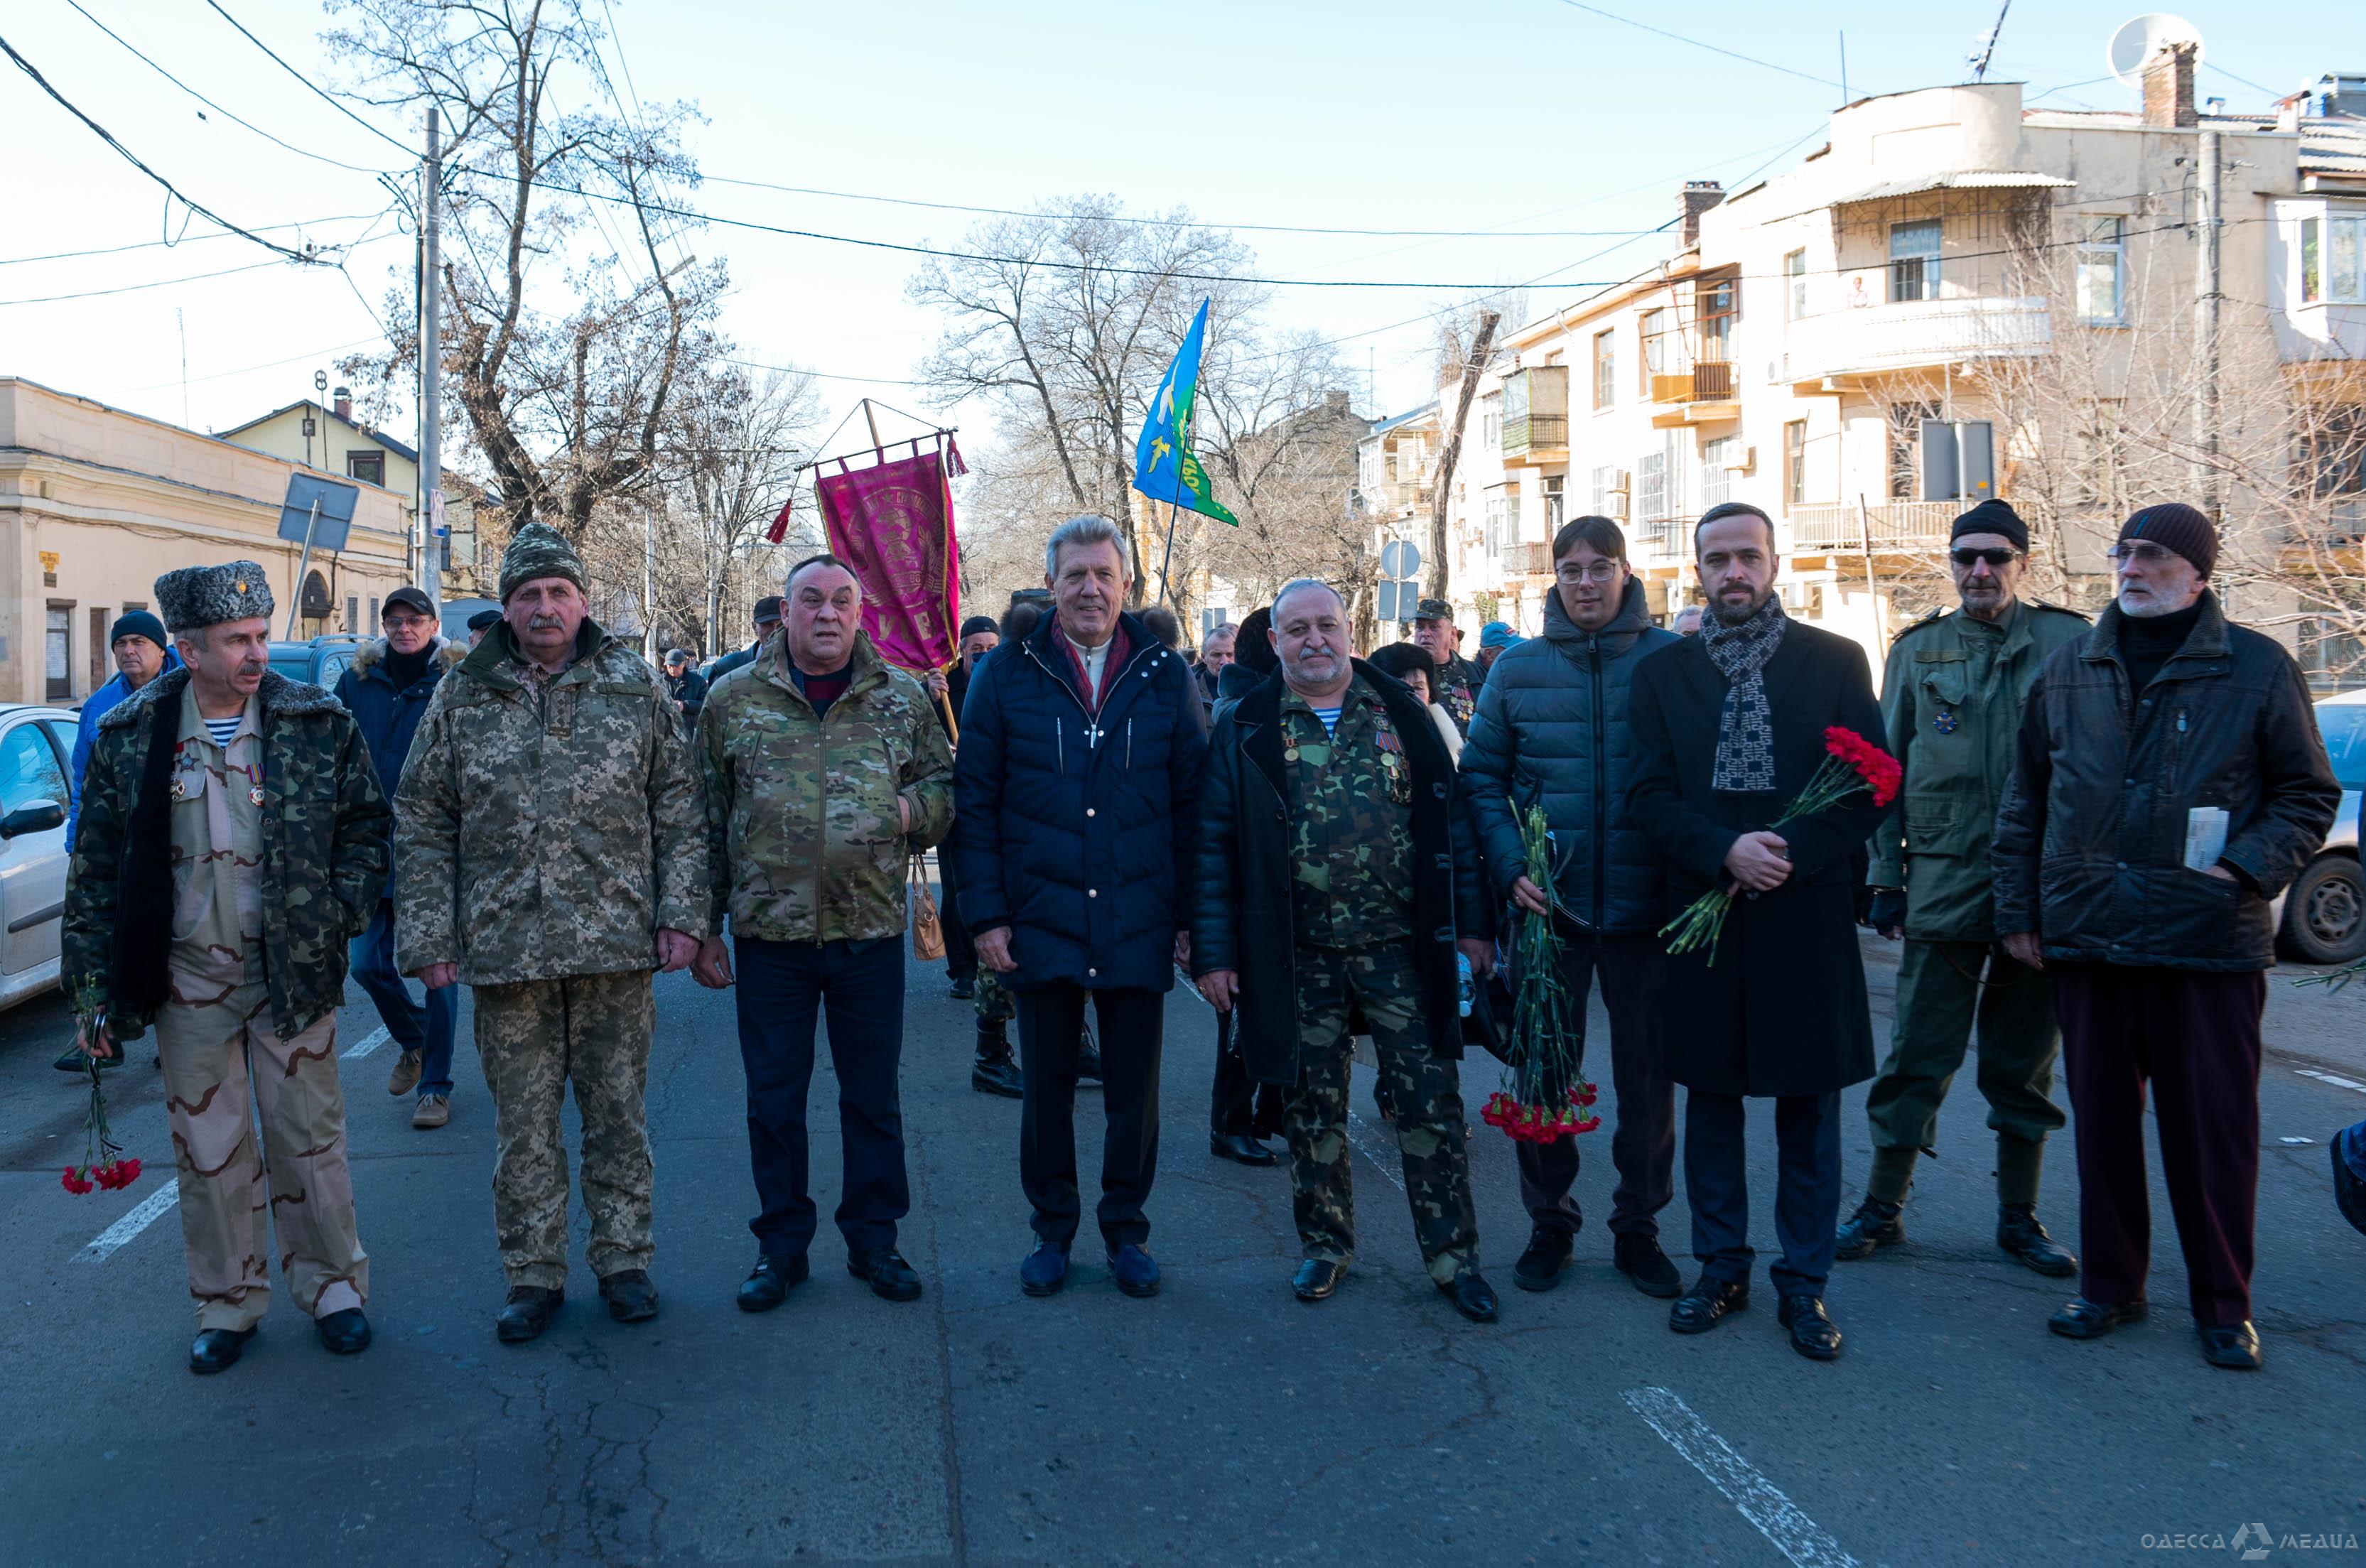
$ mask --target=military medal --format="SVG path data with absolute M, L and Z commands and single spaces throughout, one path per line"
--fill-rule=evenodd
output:
M 249 798 L 251 805 L 259 808 L 265 804 L 265 791 L 259 773 L 254 767 L 250 766 L 242 770 L 250 780 Z
M 265 800 L 265 792 L 261 785 L 257 784 L 251 787 L 248 793 L 250 803 L 256 807 L 262 807 Z
M 1941 735 L 1951 735 L 1956 732 L 1959 725 L 1958 716 L 1952 706 L 1941 705 L 1935 714 L 1933 719 L 1934 729 Z

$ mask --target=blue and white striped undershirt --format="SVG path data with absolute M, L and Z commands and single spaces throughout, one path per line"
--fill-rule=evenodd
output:
M 1326 707 L 1309 705 L 1315 716 L 1323 723 L 1327 735 L 1334 735 L 1343 710 L 1342 705 L 1335 705 Z
M 217 746 L 225 748 L 237 731 L 243 717 L 242 714 L 225 718 L 208 718 L 203 721 L 212 739 Z

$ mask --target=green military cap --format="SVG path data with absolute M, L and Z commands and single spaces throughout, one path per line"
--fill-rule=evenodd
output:
M 152 589 L 162 618 L 176 632 L 193 630 L 231 621 L 271 617 L 276 606 L 261 565 L 249 559 L 221 565 L 182 568 L 154 579 Z
M 1454 609 L 1449 602 L 1442 598 L 1423 598 L 1417 604 L 1415 620 L 1441 620 L 1451 621 L 1454 617 Z

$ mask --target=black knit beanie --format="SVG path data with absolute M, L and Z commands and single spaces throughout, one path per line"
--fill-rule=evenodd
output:
M 2157 544 L 2190 560 L 2204 580 L 2212 574 L 2218 551 L 2218 533 L 2206 514 L 2186 503 L 2169 502 L 2146 507 L 2131 516 L 2119 531 L 2118 541 L 2140 540 Z
M 2010 504 L 2000 499 L 1988 499 L 1955 519 L 1949 541 L 1966 534 L 1992 534 L 2006 537 L 2019 550 L 2026 554 L 2029 548 L 2029 534 L 2025 525 Z

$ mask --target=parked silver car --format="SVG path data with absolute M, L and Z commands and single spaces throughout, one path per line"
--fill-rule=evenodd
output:
M 2360 798 L 2366 798 L 2366 690 L 2326 698 L 2315 705 L 2316 718 L 2343 795 L 2336 821 L 2317 856 L 2293 884 L 2283 898 L 2281 923 L 2282 944 L 2292 957 L 2316 964 L 2350 964 L 2366 957 L 2366 871 L 2360 871 Z
M 60 976 L 62 919 L 66 882 L 65 825 L 72 802 L 69 772 L 78 723 L 73 712 L 47 706 L 0 704 L 0 1009 L 55 987 Z

